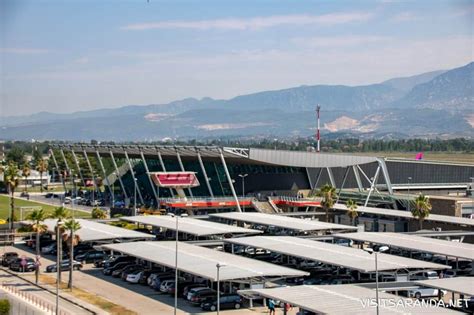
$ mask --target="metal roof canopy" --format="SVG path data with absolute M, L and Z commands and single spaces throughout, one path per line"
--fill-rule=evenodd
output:
M 259 277 L 295 277 L 308 275 L 308 273 L 256 260 L 185 243 L 179 242 L 178 251 L 178 269 L 184 272 L 215 281 L 217 276 L 216 263 L 225 264 L 220 270 L 219 280 L 228 280 L 247 279 Z M 143 259 L 157 264 L 171 268 L 175 267 L 175 241 L 155 241 L 151 242 L 143 241 L 141 242 L 125 243 L 104 245 L 105 248 Z
M 334 234 L 333 237 L 342 238 L 368 242 L 387 245 L 389 246 L 411 250 L 425 252 L 466 259 L 470 260 L 474 260 L 474 245 L 470 244 L 449 241 L 429 238 L 420 236 L 386 232 L 359 232 L 355 233 Z
M 51 144 L 52 148 L 61 148 L 81 152 L 94 153 L 97 151 L 102 154 L 109 154 L 110 150 L 115 155 L 122 155 L 126 149 L 128 155 L 139 156 L 141 151 L 146 155 L 155 155 L 159 152 L 164 157 L 170 156 L 175 157 L 178 152 L 183 157 L 196 157 L 199 153 L 202 157 L 219 158 L 221 151 L 225 158 L 235 158 L 267 164 L 291 166 L 292 167 L 311 167 L 315 168 L 336 167 L 344 167 L 371 163 L 377 161 L 377 157 L 342 154 L 321 153 L 317 154 L 310 152 L 302 151 L 274 150 L 251 148 L 240 148 L 209 146 L 155 145 L 140 144 L 130 145 L 96 145 L 76 143 L 74 144 Z
M 291 230 L 302 231 L 311 231 L 334 230 L 356 230 L 358 227 L 323 222 L 312 220 L 308 220 L 284 216 L 252 212 L 230 212 L 226 213 L 209 214 L 210 217 L 232 220 L 243 222 L 249 222 L 269 226 L 275 226 Z
M 178 230 L 181 232 L 198 236 L 220 235 L 229 233 L 236 234 L 252 234 L 263 233 L 261 231 L 234 226 L 196 219 L 194 218 L 183 217 L 178 219 Z M 174 230 L 176 229 L 176 218 L 169 216 L 133 216 L 129 217 L 121 217 L 122 220 L 158 227 L 163 227 L 167 229 Z
M 411 212 L 407 211 L 395 210 L 379 208 L 359 206 L 357 208 L 357 212 L 362 213 L 381 215 L 391 217 L 396 217 L 410 219 L 414 219 Z M 429 221 L 447 223 L 461 225 L 470 226 L 474 226 L 474 219 L 441 215 L 431 214 L 424 220 Z M 340 211 L 347 211 L 347 207 L 342 204 L 334 204 L 333 208 Z
M 81 225 L 81 229 L 78 230 L 74 233 L 79 236 L 81 241 L 85 242 L 92 241 L 108 240 L 119 239 L 140 239 L 155 238 L 155 236 L 148 234 L 127 229 L 96 222 L 83 219 L 75 219 Z M 47 227 L 49 231 L 54 233 L 57 224 L 57 220 L 53 219 L 48 219 L 43 222 Z
M 267 249 L 271 251 L 315 261 L 319 261 L 327 264 L 344 267 L 362 272 L 375 272 L 375 260 L 373 256 L 363 250 L 334 244 L 288 236 L 254 236 L 223 240 L 229 243 L 249 246 L 259 248 Z M 391 270 L 415 268 L 418 269 L 446 269 L 451 267 L 443 265 L 402 257 L 382 253 L 378 255 L 378 270 Z
M 449 291 L 471 296 L 474 296 L 474 278 L 470 277 L 455 277 L 453 278 L 445 278 L 429 280 L 425 280 L 415 281 L 416 284 L 439 289 L 443 289 Z
M 299 285 L 301 286 L 282 287 L 267 289 L 261 289 L 241 290 L 237 292 L 244 296 L 258 295 L 276 300 L 283 301 L 290 304 L 318 314 L 359 314 L 363 315 L 371 313 L 375 313 L 375 301 L 376 293 L 374 290 L 354 285 L 343 285 L 317 286 Z M 415 306 L 413 301 L 390 294 L 379 292 L 379 297 L 382 301 L 380 304 L 380 314 L 458 314 L 460 313 L 447 309 L 429 305 Z M 395 303 L 388 303 L 388 301 L 394 301 Z

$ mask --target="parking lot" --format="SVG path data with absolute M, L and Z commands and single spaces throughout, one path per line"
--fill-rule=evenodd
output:
M 131 284 L 120 279 L 103 275 L 101 268 L 94 268 L 93 264 L 86 264 L 82 270 L 74 273 L 74 286 L 98 295 L 116 304 L 121 305 L 130 310 L 139 314 L 173 314 L 174 308 L 174 298 L 167 294 L 161 294 L 150 287 L 136 284 Z M 178 314 L 207 314 L 198 307 L 191 306 L 189 303 L 180 298 L 178 301 Z M 256 307 L 251 309 L 227 310 L 220 311 L 223 314 L 263 314 L 268 312 L 264 307 Z M 22 255 L 29 257 L 34 257 L 32 250 L 23 245 L 17 245 L 13 247 L 5 247 L 3 252 L 15 251 Z M 49 265 L 54 263 L 54 256 L 46 256 L 41 259 L 41 270 L 45 273 L 45 268 Z M 69 272 L 63 272 L 63 279 L 67 279 Z M 48 276 L 55 277 L 56 273 L 46 273 Z M 292 310 L 287 314 L 296 314 L 296 310 Z M 30 272 L 30 277 L 34 278 L 33 272 Z

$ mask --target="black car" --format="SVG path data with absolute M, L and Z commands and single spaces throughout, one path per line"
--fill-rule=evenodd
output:
M 9 267 L 12 271 L 16 271 L 23 272 L 23 271 L 28 272 L 36 270 L 36 264 L 34 259 L 32 258 L 17 258 L 11 263 Z M 25 260 L 25 265 L 21 265 L 23 260 Z
M 102 261 L 106 255 L 105 252 L 102 251 L 92 250 L 76 256 L 75 259 L 76 260 L 83 263 L 94 263 L 97 261 Z
M 224 294 L 220 296 L 220 298 L 219 305 L 220 303 L 220 309 L 240 309 L 242 305 L 242 297 L 237 294 Z M 217 297 L 214 297 L 207 299 L 202 303 L 201 308 L 206 311 L 216 311 L 217 307 Z
M 131 263 L 126 263 L 122 268 L 118 268 L 114 270 L 111 274 L 114 277 L 121 277 L 122 272 L 133 269 L 134 267 L 139 266 L 134 263 L 133 262 Z
M 154 269 L 144 269 L 142 273 L 139 280 L 139 284 L 145 284 L 146 286 L 148 278 L 151 274 L 160 272 L 160 270 Z
M 195 284 L 191 281 L 179 281 L 178 284 L 178 290 L 177 294 L 178 296 L 182 296 L 185 289 L 187 287 L 193 284 Z M 175 293 L 175 283 L 174 283 L 170 285 L 168 290 L 167 293 L 171 294 L 169 295 L 174 295 Z
M 197 288 L 203 287 L 202 288 L 208 287 L 205 284 L 195 283 L 188 285 L 184 287 L 183 286 L 183 291 L 181 296 L 185 299 L 187 299 L 188 292 L 192 289 Z
M 15 252 L 7 252 L 2 255 L 2 266 L 9 266 L 10 264 L 11 263 L 17 259 L 19 255 Z
M 65 260 L 61 262 L 61 271 L 69 271 L 70 269 L 70 264 L 69 260 Z M 57 270 L 57 264 L 53 264 L 46 267 L 46 272 L 56 272 Z M 78 261 L 74 261 L 73 264 L 73 268 L 74 270 L 78 270 L 82 269 L 83 265 L 79 262 Z
M 104 263 L 104 268 L 114 267 L 116 264 L 124 262 L 133 262 L 137 259 L 135 257 L 129 256 L 118 256 Z
M 119 263 L 113 265 L 113 266 L 106 268 L 103 269 L 103 274 L 106 275 L 110 275 L 115 271 L 121 269 L 122 269 L 131 264 L 131 262 L 121 262 Z
M 201 305 L 205 300 L 209 298 L 216 297 L 216 291 L 212 289 L 208 288 L 204 288 L 204 289 L 197 290 L 194 292 L 188 293 L 189 297 L 188 301 L 192 304 L 195 305 Z

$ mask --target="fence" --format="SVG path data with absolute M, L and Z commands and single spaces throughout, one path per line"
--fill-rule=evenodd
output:
M 23 290 L 19 289 L 16 285 L 1 283 L 0 288 L 8 294 L 6 295 L 10 295 L 21 301 L 13 301 L 12 306 L 18 310 L 16 312 L 12 311 L 11 314 L 56 314 L 56 305 L 48 301 L 46 301 L 35 295 Z M 60 309 L 58 312 L 58 315 L 73 315 Z M 31 312 L 24 312 L 20 310 L 23 307 L 25 311 L 29 309 Z

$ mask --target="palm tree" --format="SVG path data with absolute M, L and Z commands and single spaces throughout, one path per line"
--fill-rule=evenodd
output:
M 96 207 L 92 210 L 91 215 L 93 219 L 107 219 L 107 212 L 97 207 Z
M 32 221 L 33 221 L 32 228 L 36 233 L 36 245 L 35 243 L 36 251 L 36 258 L 37 262 L 39 262 L 40 254 L 40 234 L 45 233 L 43 232 L 47 231 L 47 226 L 43 223 L 47 216 L 43 209 L 37 209 L 39 210 L 35 210 L 29 214 L 27 218 Z M 37 266 L 35 272 L 36 285 L 37 283 L 38 285 L 39 273 L 39 266 Z
M 64 207 L 57 207 L 51 216 L 53 219 L 57 219 L 57 223 L 56 227 L 57 230 L 58 229 L 61 224 L 65 219 L 69 218 L 69 214 L 68 210 Z M 57 254 L 59 257 L 59 266 L 61 266 L 62 262 L 62 240 L 57 240 Z M 63 235 L 64 231 L 64 227 L 61 227 L 61 229 L 58 234 L 58 232 L 56 229 L 56 235 L 60 235 Z M 58 273 L 59 282 L 61 282 L 61 268 L 59 268 L 59 275 Z
M 68 288 L 72 290 L 73 272 L 74 266 L 73 261 L 74 263 L 74 246 L 75 246 L 79 243 L 80 239 L 80 238 L 75 232 L 81 228 L 81 226 L 79 222 L 73 219 L 69 219 L 69 220 L 65 222 L 64 227 L 66 231 L 69 231 L 69 234 L 65 233 L 64 235 L 63 233 L 63 240 L 67 242 L 69 249 L 69 253 L 70 257 L 69 260 L 70 270 L 69 275 Z
M 9 229 L 13 231 L 14 213 L 14 194 L 15 190 L 18 185 L 18 175 L 19 171 L 18 166 L 14 162 L 10 162 L 7 167 L 3 169 L 4 177 L 4 181 L 7 185 L 8 191 L 11 194 L 10 203 Z
M 325 185 L 321 187 L 318 193 L 319 196 L 323 198 L 321 202 L 321 204 L 326 213 L 326 222 L 329 222 L 329 209 L 330 209 L 334 206 L 336 198 L 337 198 L 336 191 L 336 190 L 333 186 L 329 184 L 325 184 Z
M 416 199 L 415 200 L 415 206 L 411 211 L 413 217 L 418 219 L 419 221 L 419 229 L 421 230 L 422 228 L 422 224 L 424 219 L 428 217 L 432 208 L 431 204 L 428 197 L 420 193 Z
M 47 171 L 48 169 L 48 165 L 46 160 L 42 159 L 41 159 L 37 162 L 37 165 L 36 169 L 40 174 L 40 180 L 41 184 L 40 188 L 41 194 L 43 191 L 43 183 L 42 181 L 43 173 Z
M 31 170 L 29 166 L 27 165 L 29 164 L 25 164 L 23 167 L 22 171 L 22 175 L 25 179 L 25 192 L 27 192 L 27 180 L 28 178 L 31 174 Z
M 346 203 L 347 210 L 347 214 L 351 219 L 352 225 L 354 225 L 355 220 L 358 216 L 357 207 L 358 207 L 355 201 L 351 199 L 348 199 Z

